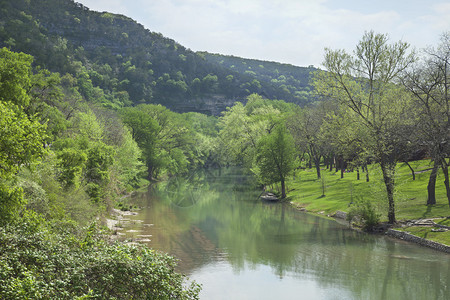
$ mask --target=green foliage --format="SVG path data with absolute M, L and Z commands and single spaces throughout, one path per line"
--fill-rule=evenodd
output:
M 6 227 L 0 228 L 0 299 L 72 299 L 77 298 L 114 299 L 198 299 L 199 286 L 194 282 L 187 284 L 184 276 L 175 272 L 176 261 L 171 257 L 161 254 L 149 249 L 145 246 L 131 246 L 123 244 L 109 244 L 99 239 L 96 233 L 98 229 L 92 227 L 86 231 L 86 234 L 78 239 L 74 239 L 70 236 L 50 234 L 43 232 L 35 232 L 23 227 Z
M 159 103 L 178 111 L 185 111 L 186 100 L 190 100 L 189 109 L 204 111 L 204 107 L 195 99 L 213 99 L 220 108 L 211 110 L 211 114 L 226 109 L 224 105 L 210 97 L 211 94 L 230 99 L 243 99 L 252 93 L 264 92 L 267 97 L 303 104 L 312 100 L 308 85 L 311 68 L 301 68 L 289 65 L 194 52 L 159 34 L 148 30 L 130 18 L 119 15 L 94 12 L 71 1 L 45 0 L 28 1 L 19 0 L 12 3 L 4 3 L 0 12 L 0 19 L 3 20 L 0 35 L 0 46 L 6 46 L 15 51 L 21 51 L 34 55 L 36 65 L 63 74 L 70 73 L 76 80 L 80 94 L 91 103 L 97 103 L 109 108 L 118 109 L 131 104 L 148 103 Z M 284 76 L 284 80 L 276 81 L 280 76 Z M 298 96 L 297 92 L 303 92 L 302 96 Z
M 120 185 L 126 190 L 130 190 L 138 185 L 139 181 L 139 177 L 142 171 L 142 167 L 143 165 L 141 161 L 142 153 L 136 141 L 132 137 L 130 131 L 125 127 L 123 132 L 123 136 L 122 143 L 116 149 L 116 154 L 114 159 L 114 163 L 112 167 L 113 173 L 119 177 Z M 114 176 L 111 176 L 110 180 L 113 180 Z
M 21 166 L 28 165 L 36 160 L 43 154 L 44 150 L 43 145 L 46 137 L 45 130 L 45 125 L 40 124 L 35 118 L 30 118 L 11 104 L 0 101 L 0 177 L 7 178 L 15 174 Z
M 265 61 L 255 60 L 217 54 L 212 54 L 203 52 L 203 54 L 208 61 L 218 64 L 226 68 L 230 71 L 239 73 L 238 81 L 243 88 L 247 88 L 249 93 L 261 93 L 262 90 L 268 98 L 282 99 L 288 102 L 292 102 L 300 105 L 304 105 L 313 101 L 314 97 L 310 92 L 310 78 L 312 73 L 315 69 L 311 67 L 298 67 L 291 65 Z M 232 85 L 235 76 L 229 74 L 225 79 Z M 245 83 L 239 77 L 243 75 L 245 78 Z
M 84 177 L 87 183 L 86 190 L 87 194 L 96 202 L 98 202 L 105 197 L 104 196 L 105 189 L 109 181 L 109 168 L 113 165 L 114 161 L 114 151 L 113 147 L 104 144 L 100 142 L 97 143 L 88 150 Z
M 285 185 L 285 180 L 286 178 L 294 168 L 295 152 L 295 145 L 292 135 L 287 130 L 283 124 L 277 124 L 273 130 L 267 135 L 259 139 L 257 146 L 257 152 L 255 156 L 255 162 L 257 170 L 257 174 L 261 182 L 266 185 L 281 182 L 282 188 L 282 198 L 286 198 Z
M 143 104 L 133 108 L 125 108 L 121 110 L 123 122 L 130 127 L 132 135 L 137 142 L 142 151 L 148 171 L 148 178 L 153 179 L 165 173 L 171 175 L 185 173 L 189 167 L 193 167 L 199 161 L 197 157 L 201 154 L 195 154 L 193 141 L 194 133 L 190 125 L 182 115 L 175 113 L 160 105 L 155 105 Z
M 351 206 L 347 215 L 347 220 L 350 222 L 356 219 L 357 221 L 361 223 L 364 230 L 369 231 L 373 231 L 375 227 L 379 224 L 381 214 L 377 212 L 374 206 L 371 201 L 362 198 L 356 200 L 354 204 Z
M 388 44 L 388 35 L 371 32 L 365 33 L 357 45 L 353 55 L 348 54 L 343 50 L 334 50 L 326 49 L 324 64 L 329 72 L 317 71 L 314 78 L 314 86 L 318 94 L 334 99 L 347 110 L 345 115 L 361 126 L 366 128 L 363 132 L 368 134 L 359 138 L 363 149 L 368 152 L 379 162 L 384 177 L 390 210 L 388 214 L 390 223 L 395 223 L 394 172 L 396 163 L 401 157 L 401 144 L 404 140 L 402 134 L 404 129 L 414 124 L 414 111 L 411 106 L 410 96 L 402 87 L 397 85 L 401 72 L 407 68 L 415 59 L 414 53 L 408 53 L 409 44 L 402 42 Z
M 187 287 L 183 276 L 174 272 L 175 262 L 173 258 L 158 254 L 144 247 L 130 247 L 123 245 L 111 245 L 97 236 L 99 229 L 93 226 L 88 229 L 84 238 L 76 240 L 81 226 L 90 222 L 110 204 L 110 200 L 139 182 L 141 153 L 129 130 L 125 127 L 114 112 L 107 112 L 100 108 L 86 105 L 83 96 L 92 102 L 103 102 L 105 95 L 93 85 L 89 76 L 101 82 L 102 76 L 94 72 L 75 78 L 69 75 L 61 77 L 44 70 L 37 70 L 36 75 L 31 75 L 31 57 L 24 55 L 17 55 L 3 48 L 0 63 L 17 70 L 16 74 L 1 73 L 0 85 L 4 90 L 0 103 L 0 251 L 0 299 L 64 299 L 87 298 L 134 299 L 197 299 L 199 288 L 195 283 Z M 144 132 L 153 134 L 157 153 L 156 160 L 171 172 L 185 172 L 192 158 L 185 118 L 162 107 L 155 106 L 144 111 L 155 127 Z M 65 234 L 61 235 L 48 232 L 51 227 Z M 46 134 L 47 121 L 51 135 Z M 37 168 L 23 168 L 39 164 Z
M 30 97 L 27 92 L 31 86 L 31 65 L 33 58 L 29 55 L 22 53 L 18 53 L 12 52 L 5 48 L 1 48 L 0 51 L 0 101 L 10 103 L 17 107 L 23 107 L 28 105 L 30 101 Z
M 21 209 L 24 207 L 25 202 L 23 198 L 23 192 L 22 188 L 18 187 L 11 188 L 7 185 L 1 179 L 0 184 L 0 227 L 10 223 L 14 223 L 18 222 Z
M 59 160 L 59 164 L 60 172 L 59 179 L 64 187 L 77 187 L 80 181 L 80 177 L 82 173 L 82 170 L 87 159 L 87 155 L 82 151 L 76 149 L 70 148 L 66 148 L 61 151 L 56 155 Z

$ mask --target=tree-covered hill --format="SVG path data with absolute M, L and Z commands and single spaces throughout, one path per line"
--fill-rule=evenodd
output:
M 304 67 L 300 67 L 289 64 L 251 59 L 247 59 L 234 56 L 230 56 L 219 54 L 213 54 L 205 52 L 201 52 L 208 61 L 216 63 L 230 70 L 253 77 L 258 81 L 262 83 L 269 83 L 277 87 L 278 99 L 281 99 L 300 104 L 304 104 L 312 101 L 310 80 L 311 72 L 318 70 L 312 66 Z
M 109 107 L 120 107 L 143 103 L 159 103 L 178 111 L 198 111 L 216 115 L 236 101 L 243 101 L 249 94 L 258 93 L 270 99 L 280 99 L 301 104 L 310 101 L 308 78 L 310 69 L 265 62 L 193 52 L 173 40 L 151 31 L 126 16 L 102 12 L 96 12 L 72 0 L 5 0 L 0 2 L 0 47 L 6 46 L 12 50 L 24 52 L 35 56 L 35 64 L 62 74 L 69 73 L 75 77 L 83 96 L 90 101 L 97 102 Z

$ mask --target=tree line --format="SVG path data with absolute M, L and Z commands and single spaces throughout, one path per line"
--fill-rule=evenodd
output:
M 215 94 L 230 100 L 243 100 L 252 93 L 262 94 L 269 98 L 275 98 L 298 103 L 305 103 L 311 99 L 309 89 L 305 88 L 310 70 L 305 68 L 302 72 L 285 72 L 279 75 L 273 72 L 260 76 L 265 69 L 255 68 L 242 70 L 229 68 L 208 59 L 208 55 L 194 52 L 171 39 L 146 29 L 135 21 L 125 16 L 115 14 L 95 12 L 72 0 L 34 0 L 2 1 L 0 12 L 1 23 L 0 30 L 0 47 L 6 47 L 17 52 L 24 52 L 35 57 L 34 63 L 52 71 L 63 74 L 68 73 L 81 82 L 79 92 L 86 98 L 110 108 L 117 108 L 145 103 L 157 103 L 181 112 L 189 111 L 188 107 L 201 111 L 201 102 Z M 301 77 L 301 84 L 297 78 L 298 73 Z
M 321 179 L 322 167 L 339 169 L 343 177 L 346 170 L 356 170 L 359 179 L 362 172 L 366 172 L 366 181 L 370 180 L 367 166 L 372 163 L 380 166 L 386 193 L 387 216 L 389 223 L 395 223 L 395 177 L 396 167 L 399 162 L 407 163 L 414 179 L 415 171 L 408 162 L 419 159 L 431 158 L 432 164 L 427 191 L 427 205 L 436 204 L 435 189 L 438 169 L 442 170 L 450 206 L 450 193 L 448 171 L 449 139 L 449 76 L 450 42 L 449 33 L 441 35 L 441 43 L 436 47 L 431 47 L 419 53 L 410 49 L 408 44 L 402 41 L 391 43 L 387 35 L 369 31 L 364 34 L 352 54 L 339 50 L 326 49 L 324 59 L 325 71 L 319 70 L 315 72 L 312 83 L 319 101 L 303 108 L 282 102 L 266 100 L 256 95 L 250 96 L 246 105 L 238 104 L 227 110 L 219 122 L 221 129 L 219 133 L 220 142 L 224 144 L 227 159 L 243 165 L 257 176 L 263 184 L 281 183 L 281 197 L 286 197 L 284 184 L 286 176 L 306 162 L 307 167 L 316 169 L 317 178 Z

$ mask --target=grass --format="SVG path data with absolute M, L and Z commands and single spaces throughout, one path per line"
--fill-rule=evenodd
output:
M 315 169 L 296 170 L 295 178 L 289 178 L 287 183 L 289 200 L 296 206 L 306 208 L 309 212 L 332 214 L 338 210 L 348 212 L 352 204 L 359 199 L 370 200 L 381 215 L 381 221 L 387 221 L 387 200 L 385 187 L 379 165 L 373 165 L 368 167 L 370 181 L 366 183 L 366 173 L 360 172 L 360 180 L 357 180 L 357 171 L 344 173 L 344 178 L 340 179 L 340 172 L 322 170 L 323 180 L 317 178 Z M 431 170 L 430 160 L 421 160 L 410 163 L 416 173 L 416 179 L 412 180 L 410 169 L 403 163 L 397 164 L 395 179 L 396 184 L 395 199 L 397 221 L 430 218 L 445 218 L 450 216 L 450 210 L 443 181 L 444 177 L 442 173 L 438 174 L 436 185 L 436 205 L 427 206 L 427 186 Z M 429 227 L 428 238 L 441 237 L 442 233 L 433 233 Z M 446 245 L 450 245 L 450 238 L 444 238 Z M 450 224 L 450 220 L 446 219 L 444 225 Z M 325 185 L 325 196 L 323 196 L 323 185 Z
M 450 245 L 450 231 L 438 232 L 440 231 L 432 231 L 433 227 L 427 227 L 413 226 L 415 227 L 410 227 L 402 228 L 398 229 L 409 233 L 410 233 L 416 236 L 434 241 L 442 244 L 449 245 Z

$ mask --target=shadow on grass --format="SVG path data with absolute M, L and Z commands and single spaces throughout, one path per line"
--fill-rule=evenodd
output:
M 430 214 L 432 209 L 432 205 L 427 205 L 427 210 L 424 212 L 423 217 L 424 218 L 426 218 L 428 214 Z

